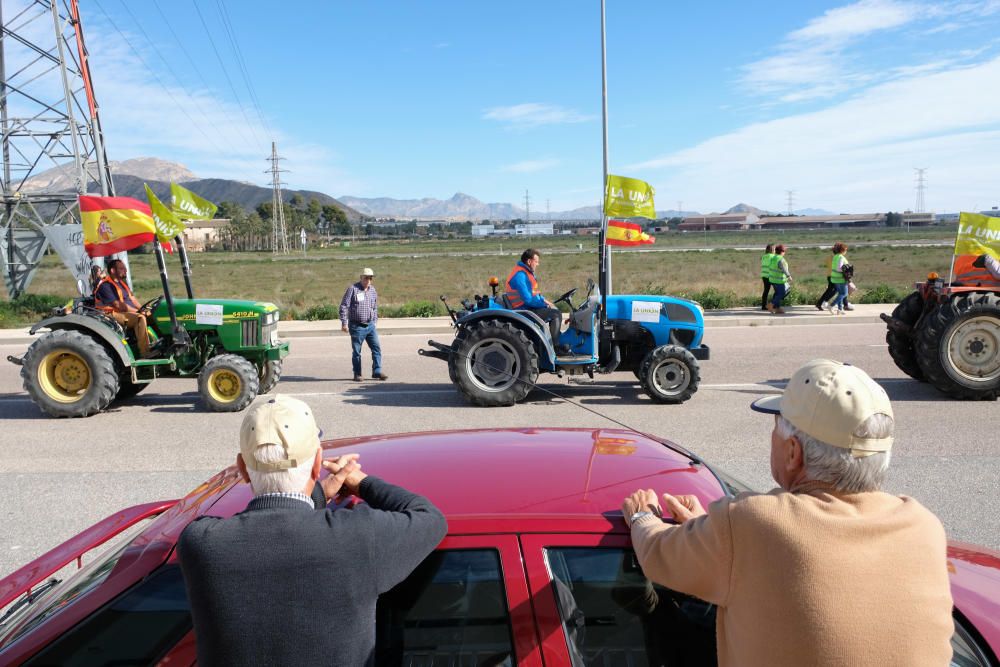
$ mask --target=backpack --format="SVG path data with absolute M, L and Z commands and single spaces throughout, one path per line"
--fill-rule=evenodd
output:
M 845 263 L 841 268 L 841 272 L 846 281 L 850 281 L 854 278 L 854 267 L 849 263 Z

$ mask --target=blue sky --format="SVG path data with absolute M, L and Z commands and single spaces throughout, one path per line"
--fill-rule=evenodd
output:
M 462 191 L 485 201 L 521 203 L 527 187 L 535 210 L 560 210 L 598 203 L 601 186 L 599 4 L 596 0 L 395 2 L 212 0 L 193 0 L 80 0 L 110 159 L 153 156 L 183 163 L 201 177 L 223 177 L 267 184 L 265 159 L 273 138 L 286 160 L 288 186 L 363 197 L 444 198 Z M 944 212 L 1000 204 L 1000 0 L 716 3 L 607 0 L 611 172 L 649 180 L 657 189 L 657 208 L 715 211 L 742 201 L 775 211 L 786 208 L 786 190 L 794 191 L 795 207 L 858 212 L 911 209 L 916 199 L 914 167 L 927 167 L 926 208 Z M 259 107 L 254 106 L 221 18 L 220 6 L 227 10 Z M 200 21 L 211 29 L 224 71 Z

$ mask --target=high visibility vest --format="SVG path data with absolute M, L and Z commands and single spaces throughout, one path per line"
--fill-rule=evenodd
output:
M 771 264 L 772 259 L 775 255 L 772 253 L 766 253 L 761 256 L 760 277 L 763 278 L 769 278 L 771 269 Z
M 833 256 L 831 261 L 830 282 L 833 284 L 845 284 L 847 281 L 840 270 L 839 271 L 840 260 L 844 260 L 846 264 L 846 259 L 841 253 Z
M 980 256 L 977 255 L 961 255 L 956 257 L 953 270 L 954 279 L 953 282 L 966 284 L 969 285 L 992 286 L 1000 285 L 1000 279 L 992 275 L 986 267 L 981 268 L 973 266 L 973 262 Z
M 114 312 L 113 304 L 105 304 L 97 297 L 101 286 L 106 283 L 112 285 L 116 292 L 117 296 L 117 300 L 131 305 L 138 308 L 138 302 L 135 300 L 134 295 L 126 283 L 114 280 L 109 277 L 106 277 L 99 282 L 97 287 L 94 292 L 95 298 L 95 304 L 98 309 L 107 312 Z
M 523 308 L 525 303 L 521 296 L 519 291 L 512 287 L 512 279 L 520 272 L 526 274 L 532 289 L 532 295 L 536 296 L 540 294 L 537 281 L 531 272 L 520 266 L 515 266 L 507 278 L 505 288 L 505 295 L 509 301 L 512 308 L 515 309 Z
M 772 259 L 769 281 L 773 284 L 785 284 L 786 280 L 786 276 L 780 267 L 781 263 L 785 258 L 781 255 L 775 254 Z

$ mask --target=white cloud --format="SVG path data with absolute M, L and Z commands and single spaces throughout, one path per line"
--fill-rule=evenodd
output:
M 861 0 L 852 4 L 828 10 L 820 17 L 812 20 L 804 27 L 789 34 L 789 40 L 795 42 L 806 42 L 816 40 L 825 40 L 838 41 L 866 35 L 877 31 L 897 28 L 918 18 L 922 12 L 921 6 L 917 4 L 892 0 Z
M 525 103 L 511 106 L 490 108 L 485 110 L 482 117 L 487 120 L 494 120 L 515 128 L 531 128 L 546 125 L 577 123 L 590 121 L 594 118 L 571 109 L 565 109 L 556 105 L 540 103 Z
M 518 173 L 532 173 L 550 169 L 560 164 L 560 160 L 556 159 L 540 159 L 536 160 L 529 160 L 502 166 L 499 171 Z
M 1000 79 L 1000 57 L 977 64 L 879 84 L 853 98 L 823 110 L 752 124 L 679 151 L 627 167 L 632 173 L 661 168 L 668 172 L 655 184 L 659 193 L 708 210 L 741 200 L 781 211 L 784 190 L 796 190 L 799 205 L 837 210 L 873 211 L 911 207 L 915 198 L 912 167 L 928 167 L 927 207 L 950 211 L 997 198 L 995 175 L 1000 172 L 1000 121 L 994 111 L 1000 103 L 1000 92 L 994 82 Z

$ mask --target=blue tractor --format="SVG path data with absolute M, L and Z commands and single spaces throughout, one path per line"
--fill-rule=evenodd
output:
M 600 243 L 600 290 L 588 279 L 588 293 L 578 305 L 573 302 L 576 288 L 560 296 L 554 303 L 565 302 L 569 308 L 569 327 L 553 342 L 547 324 L 532 311 L 512 308 L 505 294 L 497 295 L 498 278 L 490 278 L 491 294 L 462 300 L 462 310 L 453 310 L 442 297 L 458 332 L 450 345 L 428 340 L 431 350 L 419 349 L 419 354 L 447 360 L 451 380 L 471 404 L 482 406 L 510 406 L 523 400 L 534 387 L 541 372 L 562 375 L 604 374 L 631 369 L 652 401 L 671 404 L 686 402 L 697 390 L 700 380 L 699 360 L 709 360 L 709 348 L 702 343 L 704 329 L 703 308 L 695 301 L 669 296 L 609 295 L 608 247 Z M 557 346 L 568 348 L 569 354 L 556 355 Z

